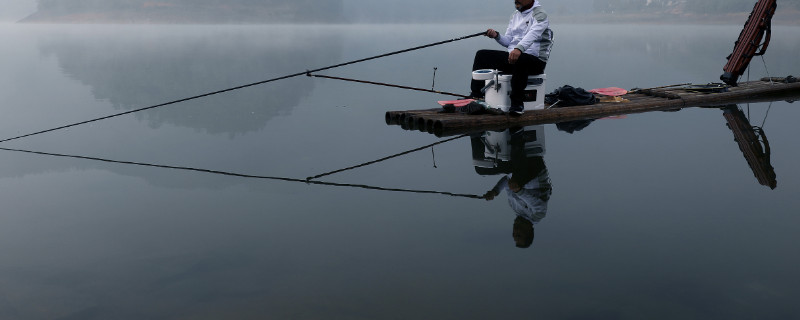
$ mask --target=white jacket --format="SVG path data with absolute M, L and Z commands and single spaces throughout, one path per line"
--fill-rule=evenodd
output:
M 505 34 L 496 36 L 496 41 L 501 45 L 507 48 L 509 52 L 518 48 L 523 52 L 537 57 L 546 63 L 549 57 L 553 42 L 553 32 L 549 27 L 549 21 L 546 13 L 537 0 L 531 8 L 522 12 L 516 11 L 512 16 Z
M 501 178 L 492 190 L 498 195 L 503 189 L 507 192 L 509 206 L 514 210 L 516 214 L 536 224 L 545 217 L 547 212 L 548 202 L 552 193 L 552 187 L 546 167 L 535 177 L 523 186 L 519 192 L 512 191 L 508 185 L 510 178 L 508 175 Z

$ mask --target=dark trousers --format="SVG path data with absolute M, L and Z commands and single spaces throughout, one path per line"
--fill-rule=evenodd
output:
M 509 53 L 505 51 L 491 50 L 479 50 L 475 56 L 472 70 L 487 69 L 496 69 L 503 73 L 512 74 L 511 85 L 511 95 L 510 97 L 512 106 L 519 106 L 523 105 L 524 90 L 527 85 L 527 79 L 529 75 L 543 74 L 547 64 L 534 56 L 523 53 L 515 64 L 509 64 L 508 59 Z M 479 80 L 472 80 L 471 85 L 471 96 L 476 97 L 482 97 L 485 95 L 479 91 L 485 86 L 485 81 Z

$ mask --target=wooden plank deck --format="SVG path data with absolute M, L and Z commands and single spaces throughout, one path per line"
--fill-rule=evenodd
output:
M 479 131 L 498 130 L 514 126 L 522 126 L 588 119 L 594 119 L 611 116 L 657 111 L 676 110 L 689 107 L 705 107 L 741 103 L 800 99 L 800 82 L 790 83 L 782 82 L 785 78 L 764 79 L 741 83 L 736 87 L 731 87 L 727 92 L 713 93 L 690 92 L 680 87 L 653 89 L 645 89 L 622 96 L 630 102 L 600 103 L 592 105 L 556 108 L 540 110 L 526 110 L 522 116 L 516 117 L 505 115 L 472 115 L 456 113 L 440 113 L 441 108 L 401 111 L 389 111 L 385 113 L 386 124 L 391 125 L 398 125 L 407 130 L 417 130 L 434 134 L 441 137 Z

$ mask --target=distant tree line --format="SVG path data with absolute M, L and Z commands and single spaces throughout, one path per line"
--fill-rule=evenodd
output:
M 90 14 L 111 14 L 111 16 L 119 16 L 123 14 L 127 16 L 144 16 L 148 15 L 166 19 L 169 15 L 191 20 L 260 20 L 280 22 L 311 21 L 327 22 L 340 21 L 342 17 L 342 0 L 326 0 L 322 1 L 304 0 L 38 0 L 38 12 L 41 16 L 48 17 L 63 15 Z
M 693 12 L 706 14 L 707 13 L 720 13 L 743 12 L 751 12 L 757 2 L 756 0 L 704 0 L 702 1 L 687 1 L 687 8 Z M 778 10 L 783 9 L 800 9 L 800 0 L 777 0 Z
M 593 12 L 601 13 L 622 12 L 637 12 L 660 11 L 676 9 L 684 13 L 695 13 L 702 14 L 725 13 L 750 12 L 758 0 L 592 0 Z M 800 0 L 780 0 L 778 3 L 779 9 L 784 8 L 800 9 Z
M 418 19 L 433 21 L 443 21 L 454 16 L 481 16 L 487 13 L 486 7 L 491 5 L 479 0 L 467 0 L 459 5 L 460 15 L 442 15 L 440 10 L 433 10 L 439 6 L 428 0 L 383 1 L 378 0 L 168 0 L 38 0 L 39 11 L 27 19 L 32 22 L 39 21 L 57 20 L 66 16 L 75 19 L 115 21 L 124 20 L 130 22 L 142 21 L 167 22 L 240 22 L 244 23 L 327 22 L 342 22 L 353 17 L 372 22 L 392 21 L 400 22 Z M 554 14 L 625 13 L 686 14 L 720 14 L 750 12 L 757 0 L 547 0 L 542 2 L 547 10 Z M 778 10 L 800 10 L 800 0 L 778 0 Z M 346 5 L 349 12 L 343 12 Z

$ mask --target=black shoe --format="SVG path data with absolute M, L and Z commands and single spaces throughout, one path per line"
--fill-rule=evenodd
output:
M 496 108 L 488 107 L 485 109 L 485 113 L 493 115 L 503 115 L 506 113 L 501 110 L 502 109 Z
M 509 109 L 509 115 L 515 116 L 519 116 L 523 114 L 524 106 L 511 106 Z

